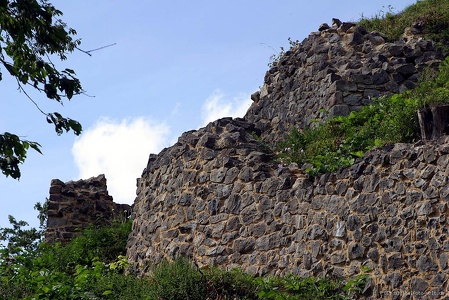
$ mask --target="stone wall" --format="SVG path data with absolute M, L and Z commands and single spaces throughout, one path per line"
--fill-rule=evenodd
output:
M 358 27 L 351 23 L 343 23 L 335 19 L 332 28 L 325 24 L 320 26 L 320 31 L 312 33 L 298 45 L 283 55 L 266 74 L 262 88 L 251 96 L 254 102 L 244 118 L 254 124 L 262 133 L 262 139 L 269 144 L 277 143 L 294 127 L 300 129 L 311 125 L 312 120 L 323 119 L 329 116 L 344 115 L 369 103 L 371 98 L 399 92 L 415 87 L 423 69 L 437 66 L 443 57 L 432 41 L 424 40 L 418 37 L 409 36 L 399 41 L 389 42 L 385 36 L 377 32 L 368 33 L 364 28 Z
M 52 243 L 55 242 L 66 242 L 72 239 L 75 234 L 81 229 L 89 225 L 109 225 L 116 217 L 128 217 L 131 213 L 131 206 L 124 204 L 118 204 L 113 202 L 113 198 L 108 194 L 105 175 L 100 175 L 86 180 L 70 181 L 65 183 L 57 179 L 52 180 L 49 192 L 50 194 L 48 201 L 47 225 L 45 235 L 45 241 Z
M 150 264 L 178 256 L 188 256 L 201 266 L 239 267 L 250 273 L 261 275 L 267 274 L 284 275 L 291 272 L 304 276 L 333 275 L 348 278 L 360 272 L 362 264 L 372 268 L 370 285 L 365 294 L 375 298 L 413 293 L 417 295 L 446 295 L 449 268 L 448 210 L 449 137 L 432 144 L 401 144 L 369 152 L 352 166 L 341 169 L 338 173 L 323 175 L 315 180 L 307 179 L 296 167 L 280 168 L 272 162 L 271 153 L 250 135 L 252 126 L 242 120 L 222 119 L 210 124 L 205 128 L 183 134 L 176 145 L 150 157 L 148 165 L 138 183 L 138 196 L 134 208 L 135 216 L 133 230 L 128 243 L 128 257 L 136 273 L 145 273 Z
M 127 256 L 135 273 L 145 274 L 151 264 L 178 256 L 190 256 L 199 266 L 212 265 L 227 268 L 238 267 L 250 273 L 259 275 L 292 273 L 307 276 L 335 275 L 349 278 L 360 272 L 364 265 L 374 269 L 370 272 L 371 280 L 364 295 L 374 298 L 410 299 L 409 295 L 432 295 L 435 300 L 448 292 L 449 255 L 448 226 L 448 209 L 449 139 L 445 138 L 433 143 L 409 145 L 401 144 L 369 152 L 352 166 L 312 180 L 303 174 L 298 166 L 280 167 L 276 163 L 271 149 L 293 125 L 299 128 L 311 125 L 312 118 L 325 119 L 323 109 L 334 115 L 344 115 L 368 103 L 370 98 L 413 88 L 425 67 L 437 67 L 443 57 L 431 42 L 412 36 L 392 44 L 380 33 L 369 33 L 353 24 L 334 21 L 333 27 L 322 25 L 319 32 L 313 33 L 294 49 L 286 53 L 267 73 L 263 87 L 251 96 L 254 102 L 243 119 L 222 118 L 198 130 L 184 133 L 175 144 L 157 155 L 151 154 L 147 166 L 138 180 L 137 195 L 133 209 L 134 217 L 133 229 L 128 241 Z

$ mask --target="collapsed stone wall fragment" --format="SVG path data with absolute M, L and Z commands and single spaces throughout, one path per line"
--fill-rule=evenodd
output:
M 125 204 L 118 204 L 113 202 L 113 198 L 108 194 L 105 174 L 102 174 L 86 180 L 70 181 L 65 183 L 57 179 L 52 180 L 49 192 L 46 230 L 45 235 L 45 241 L 51 243 L 58 242 L 65 243 L 71 240 L 76 234 L 80 234 L 84 228 L 90 225 L 102 226 L 111 224 L 115 219 L 120 217 L 125 219 L 131 214 L 132 206 Z

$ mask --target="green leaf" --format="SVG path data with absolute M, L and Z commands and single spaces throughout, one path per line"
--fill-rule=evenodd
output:
M 364 151 L 359 151 L 361 150 L 355 152 L 351 152 L 351 154 L 359 158 L 363 157 L 364 155 Z
M 39 143 L 35 142 L 29 142 L 29 146 L 34 150 L 41 154 L 42 154 L 41 150 L 40 149 L 41 145 Z
M 82 131 L 82 125 L 78 122 L 74 120 L 69 119 L 69 127 L 73 130 L 76 135 L 79 135 Z
M 27 151 L 30 147 L 34 150 L 41 153 L 40 149 L 40 144 L 30 141 L 26 140 L 22 140 L 16 135 L 6 132 L 4 134 L 0 134 L 0 168 L 2 172 L 6 177 L 10 176 L 15 179 L 19 179 L 21 175 L 19 165 L 25 161 L 27 153 Z
M 59 99 L 59 96 L 58 96 L 56 87 L 53 85 L 48 83 L 44 85 L 44 91 L 46 94 L 48 98 L 53 99 Z
M 71 69 L 66 68 L 66 69 L 62 72 L 67 73 L 71 75 L 75 75 L 75 72 Z
M 5 67 L 12 76 L 17 77 L 19 74 L 17 68 L 12 65 L 8 63 L 3 63 Z

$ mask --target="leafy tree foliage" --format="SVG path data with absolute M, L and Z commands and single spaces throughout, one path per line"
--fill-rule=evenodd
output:
M 21 255 L 25 253 L 29 253 L 37 250 L 38 246 L 41 241 L 43 232 L 35 228 L 26 228 L 29 224 L 24 221 L 17 221 L 13 216 L 9 215 L 9 221 L 13 228 L 0 228 L 0 241 L 7 242 L 7 246 L 3 250 L 9 255 Z
M 29 86 L 45 94 L 47 98 L 62 103 L 63 98 L 71 99 L 75 95 L 83 92 L 80 82 L 75 76 L 75 72 L 70 69 L 58 70 L 52 61 L 53 58 L 65 60 L 67 54 L 74 51 L 80 45 L 80 40 L 72 38 L 77 32 L 69 27 L 58 18 L 63 14 L 46 0 L 0 0 L 0 81 L 5 71 L 16 79 L 19 88 L 37 107 L 45 116 L 47 122 L 53 124 L 58 135 L 71 130 L 78 136 L 82 130 L 81 124 L 56 112 L 52 113 L 47 113 L 41 110 L 35 101 L 26 93 L 25 86 Z M 32 148 L 40 153 L 40 143 L 24 140 L 14 134 L 6 132 L 0 135 L 0 169 L 4 175 L 17 179 L 21 176 L 19 165 L 24 162 L 28 149 Z

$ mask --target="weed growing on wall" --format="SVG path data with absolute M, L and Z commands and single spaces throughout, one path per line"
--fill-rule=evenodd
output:
M 313 177 L 319 173 L 332 172 L 343 166 L 352 165 L 356 158 L 362 157 L 367 150 L 390 143 L 412 141 L 417 138 L 417 131 L 418 125 L 416 117 L 416 105 L 413 99 L 404 94 L 376 99 L 369 105 L 345 117 L 339 116 L 320 124 L 314 128 L 308 128 L 302 131 L 293 129 L 286 139 L 278 145 L 278 156 L 282 164 L 288 165 L 293 162 L 306 166 L 305 171 Z
M 353 278 L 347 281 L 347 283 L 343 286 L 343 290 L 353 295 L 355 295 L 358 293 L 362 293 L 370 277 L 369 274 L 373 269 L 365 265 L 361 266 L 361 272 Z
M 273 54 L 270 56 L 270 60 L 268 64 L 268 67 L 272 67 L 275 66 L 286 53 L 286 50 L 283 48 L 285 47 L 280 47 L 280 49 L 279 53 L 275 54 Z M 300 42 L 297 40 L 293 40 L 289 37 L 288 39 L 290 50 L 300 45 Z

